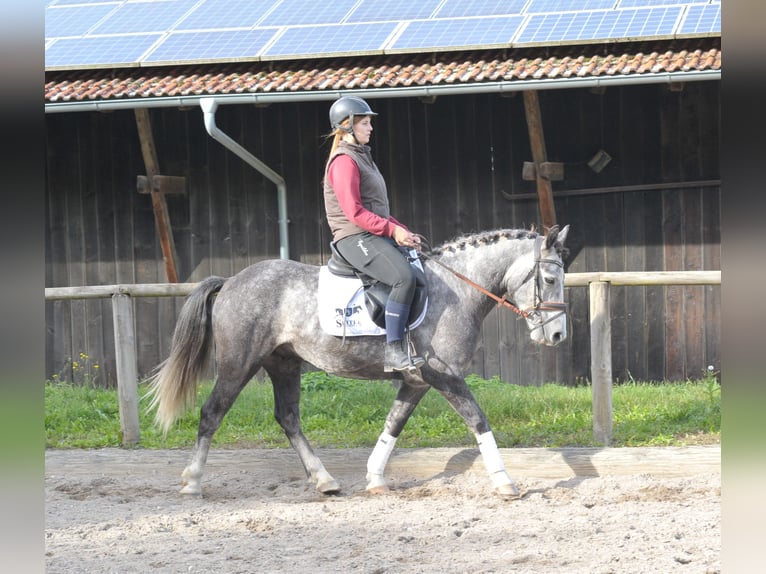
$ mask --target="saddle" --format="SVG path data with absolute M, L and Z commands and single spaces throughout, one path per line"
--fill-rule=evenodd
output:
M 358 278 L 363 284 L 365 307 L 372 321 L 381 329 L 385 329 L 385 309 L 390 293 L 391 287 L 372 278 L 353 267 L 337 250 L 335 246 L 331 241 L 331 256 L 328 262 L 327 267 L 330 273 L 339 277 Z M 427 305 L 427 280 L 420 261 L 415 254 L 401 248 L 408 258 L 416 276 L 416 291 L 412 302 L 408 319 L 408 325 L 414 324 L 418 318 L 422 318 Z

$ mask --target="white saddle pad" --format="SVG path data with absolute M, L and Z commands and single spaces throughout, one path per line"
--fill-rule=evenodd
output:
M 361 280 L 355 277 L 340 277 L 331 273 L 326 266 L 321 266 L 319 276 L 318 301 L 318 312 L 320 324 L 323 331 L 333 336 L 360 336 L 381 335 L 386 333 L 385 329 L 379 327 L 372 320 L 365 306 L 363 287 Z M 409 327 L 413 329 L 420 325 L 425 317 L 427 306 L 427 301 L 422 313 Z

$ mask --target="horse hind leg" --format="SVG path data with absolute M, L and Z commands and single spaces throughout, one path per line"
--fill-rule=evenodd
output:
M 191 460 L 182 473 L 183 486 L 180 492 L 184 494 L 201 495 L 201 480 L 214 433 L 218 430 L 224 417 L 254 373 L 252 370 L 247 372 L 228 370 L 230 369 L 219 369 L 219 374 L 211 394 L 200 410 L 200 420 L 194 453 Z
M 315 484 L 318 491 L 324 494 L 335 494 L 340 491 L 340 487 L 336 480 L 330 475 L 304 435 L 300 419 L 300 376 L 301 360 L 294 358 L 274 355 L 264 365 L 272 383 L 275 404 L 274 411 L 275 418 L 282 428 L 291 445 L 298 455 L 303 465 L 308 478 Z

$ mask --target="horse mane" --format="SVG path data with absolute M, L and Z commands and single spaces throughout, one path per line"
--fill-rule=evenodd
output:
M 529 230 L 523 229 L 502 229 L 486 231 L 473 234 L 466 234 L 448 241 L 443 244 L 432 249 L 432 255 L 442 255 L 466 250 L 468 248 L 476 248 L 492 244 L 505 239 L 516 239 L 535 238 L 539 235 L 533 228 Z

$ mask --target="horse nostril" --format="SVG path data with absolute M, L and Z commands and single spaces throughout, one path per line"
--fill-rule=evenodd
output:
M 556 345 L 562 341 L 563 340 L 561 332 L 557 332 L 553 334 L 551 339 L 553 344 Z

